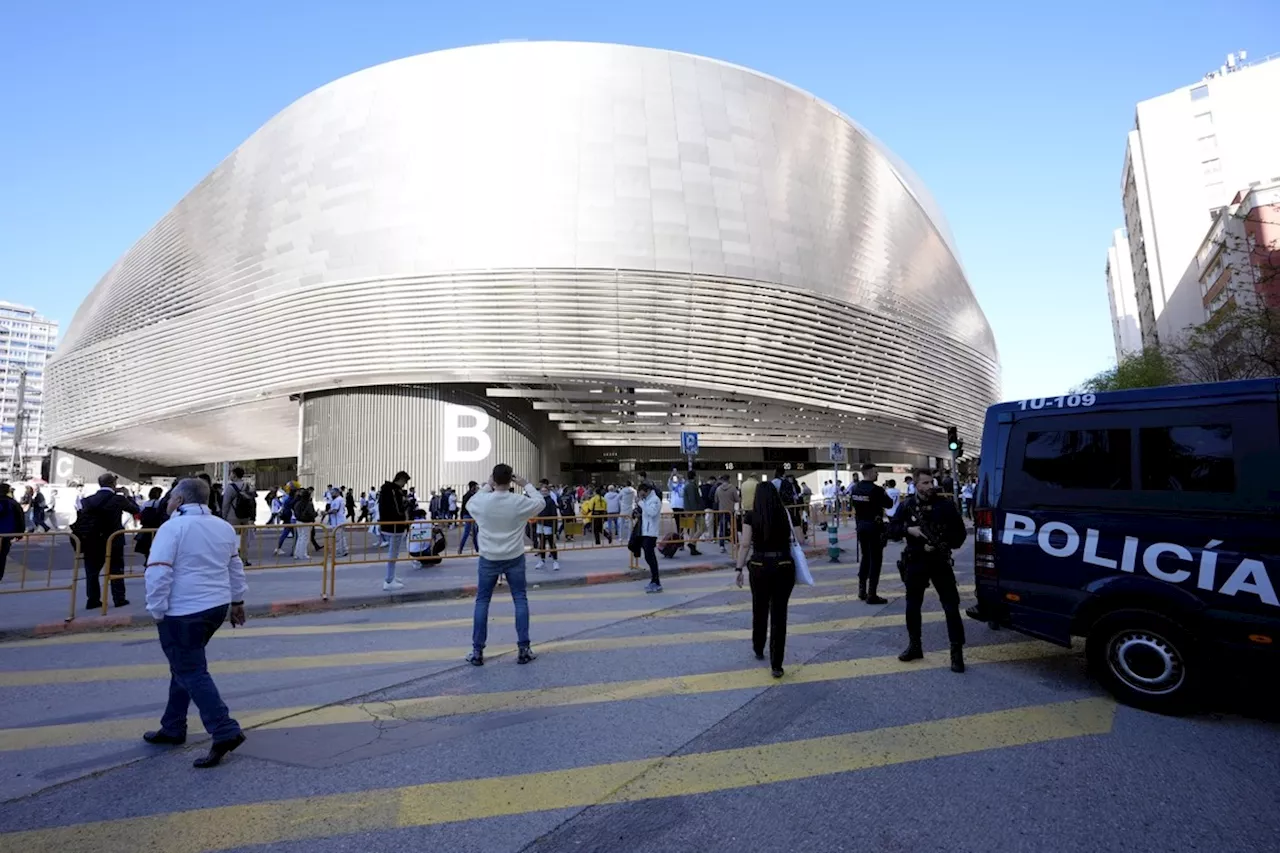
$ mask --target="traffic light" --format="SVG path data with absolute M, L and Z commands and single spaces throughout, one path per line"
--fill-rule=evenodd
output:
M 947 430 L 948 449 L 958 454 L 961 447 L 961 443 L 958 437 L 958 430 L 956 426 L 950 426 Z
M 955 455 L 958 459 L 963 456 L 964 444 L 962 440 L 956 442 L 955 447 Z

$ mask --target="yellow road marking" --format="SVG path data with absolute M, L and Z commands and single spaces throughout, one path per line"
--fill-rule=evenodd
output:
M 456 648 L 435 648 L 281 657 L 212 662 L 208 667 L 213 674 L 242 674 L 368 665 L 384 665 L 461 660 L 463 653 Z M 0 688 L 38 685 L 140 679 L 163 679 L 169 676 L 168 664 L 157 663 L 0 672 Z M 750 639 L 751 629 L 722 629 L 687 633 L 561 640 L 538 644 L 541 651 L 601 651 L 625 648 Z M 902 615 L 856 617 L 848 619 L 788 625 L 788 635 L 832 633 L 868 628 L 899 626 L 904 624 Z M 925 612 L 921 618 L 928 623 L 945 619 L 942 612 Z
M 426 630 L 471 625 L 471 616 L 440 620 L 407 620 L 354 624 L 290 625 L 259 624 L 255 627 L 221 631 L 214 640 L 337 635 L 389 631 Z M 666 606 L 654 600 L 655 607 L 639 610 L 604 611 L 592 613 L 552 612 L 535 612 L 535 617 L 557 621 L 591 621 L 613 617 L 622 620 L 652 615 L 665 618 L 750 611 L 750 603 L 710 606 L 677 610 L 658 610 Z M 156 640 L 155 630 L 140 629 L 114 632 L 77 634 L 17 641 L 0 644 L 0 651 L 26 647 L 74 644 L 136 642 L 140 640 Z M 638 598 L 638 592 L 634 589 L 623 592 L 531 596 L 532 602 L 621 597 Z M 858 600 L 855 594 L 824 596 L 793 595 L 791 605 L 846 603 Z M 717 586 L 700 589 L 676 590 L 677 595 L 729 592 L 749 595 L 749 590 L 738 591 L 736 586 Z M 472 599 L 457 599 L 447 602 L 429 602 L 428 605 L 467 605 Z M 818 582 L 815 587 L 845 586 L 852 581 L 846 580 Z M 962 585 L 957 588 L 963 594 L 973 593 L 973 585 Z M 494 605 L 510 604 L 509 597 L 495 597 Z M 882 588 L 882 592 L 899 595 L 900 589 Z
M 138 853 L 195 853 L 346 834 L 452 823 L 500 816 L 683 796 L 745 788 L 998 749 L 1110 733 L 1116 706 L 1108 699 L 1091 698 L 838 735 L 711 752 L 644 759 L 526 774 L 445 782 L 245 804 L 63 826 L 0 835 L 2 848 L 34 853 L 129 850 Z
M 290 728 L 376 721 L 417 721 L 457 715 L 494 712 L 514 708 L 527 709 L 602 703 L 668 696 L 682 696 L 833 681 L 942 668 L 949 665 L 949 653 L 928 653 L 923 660 L 903 664 L 895 656 L 860 658 L 790 667 L 785 680 L 775 680 L 763 667 L 620 682 L 608 682 L 515 691 L 484 692 L 460 695 L 409 697 L 386 702 L 264 709 L 236 715 L 242 727 Z M 71 724 L 0 729 L 0 751 L 7 751 L 134 739 L 153 718 L 147 717 Z M 966 657 L 970 666 L 1071 654 L 1070 650 L 1039 642 L 1019 642 L 969 648 Z

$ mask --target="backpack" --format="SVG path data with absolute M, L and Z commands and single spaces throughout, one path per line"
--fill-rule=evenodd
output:
M 232 484 L 232 487 L 235 491 L 231 506 L 232 513 L 236 519 L 243 519 L 256 520 L 256 506 L 253 499 L 243 492 L 239 486 Z
M 158 528 L 169 518 L 165 512 L 162 504 L 156 504 L 143 507 L 140 516 L 140 523 L 144 529 L 151 529 Z
M 790 479 L 784 478 L 781 483 L 780 491 L 780 497 L 783 505 L 789 508 L 793 506 L 799 502 L 794 486 Z

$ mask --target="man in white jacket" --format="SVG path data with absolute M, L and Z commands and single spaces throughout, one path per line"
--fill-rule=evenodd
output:
M 474 667 L 484 664 L 483 652 L 487 638 L 488 610 L 493 591 L 500 577 L 506 575 L 514 605 L 518 647 L 517 664 L 527 664 L 536 658 L 530 647 L 524 533 L 529 519 L 538 515 L 544 506 L 544 497 L 527 481 L 514 475 L 510 465 L 500 464 L 494 467 L 490 482 L 468 501 L 468 510 L 478 526 L 479 556 L 477 592 L 473 623 L 473 649 L 467 659 Z M 523 493 L 512 491 L 513 482 Z

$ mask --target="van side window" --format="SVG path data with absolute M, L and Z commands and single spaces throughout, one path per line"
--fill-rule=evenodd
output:
M 1131 489 L 1131 464 L 1132 452 L 1130 431 L 1126 429 L 1095 429 L 1028 432 L 1022 471 L 1030 478 L 1048 486 L 1062 489 L 1127 490 Z
M 1237 488 L 1231 424 L 1198 424 L 1147 428 L 1140 429 L 1140 454 L 1142 490 L 1231 493 Z

